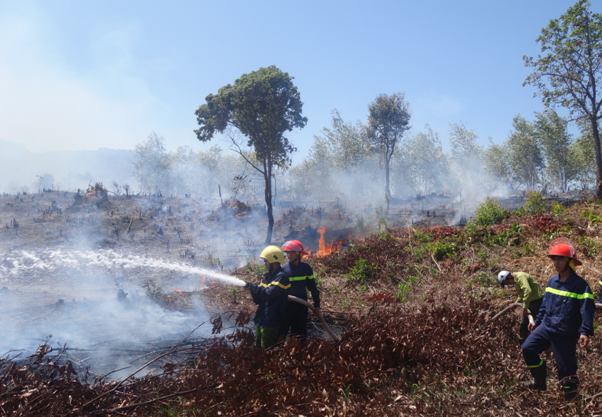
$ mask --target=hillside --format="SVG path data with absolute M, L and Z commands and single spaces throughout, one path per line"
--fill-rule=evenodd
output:
M 533 198 L 526 207 L 510 213 L 489 202 L 477 220 L 462 228 L 445 226 L 388 227 L 382 223 L 363 238 L 352 238 L 344 246 L 332 246 L 328 255 L 307 257 L 313 267 L 323 295 L 323 310 L 328 320 L 342 331 L 339 342 L 314 336 L 305 346 L 292 339 L 266 352 L 252 347 L 253 337 L 247 326 L 253 306 L 244 290 L 216 285 L 200 291 L 208 310 L 232 313 L 211 318 L 214 333 L 226 330 L 222 339 L 206 334 L 201 351 L 180 352 L 180 360 L 166 363 L 154 373 L 117 384 L 98 378 L 93 384 L 74 376 L 72 366 L 56 359 L 57 353 L 42 349 L 19 368 L 10 366 L 10 359 L 2 363 L 3 410 L 21 415 L 48 412 L 65 415 L 227 415 L 238 416 L 357 415 L 593 415 L 602 411 L 601 353 L 599 334 L 593 337 L 588 347 L 578 352 L 583 398 L 579 404 L 565 404 L 553 374 L 548 377 L 548 391 L 543 393 L 521 390 L 517 382 L 529 378 L 517 341 L 518 310 L 480 330 L 476 330 L 515 297 L 498 286 L 495 276 L 500 269 L 530 272 L 543 287 L 553 272 L 547 253 L 550 240 L 565 235 L 574 243 L 585 266 L 578 269 L 597 295 L 599 274 L 587 268 L 597 269 L 602 256 L 602 204 L 586 201 L 566 207 L 557 203 L 545 210 L 546 203 Z M 128 213 L 138 213 L 143 200 L 122 201 L 119 206 L 74 208 L 70 218 L 98 231 L 89 242 L 107 242 L 115 248 L 133 245 L 164 251 L 156 224 L 159 219 L 164 223 L 163 231 L 174 234 L 186 214 L 205 224 L 214 214 L 188 203 L 187 212 L 166 208 L 118 218 L 117 209 L 132 203 Z M 234 275 L 247 280 L 257 280 L 263 269 L 249 261 L 233 271 Z M 131 272 L 121 276 L 122 281 L 142 282 L 142 275 Z M 192 300 L 199 291 L 176 292 L 178 297 Z M 136 230 L 136 237 L 128 238 L 126 218 Z M 553 355 L 546 354 L 551 375 L 555 365 Z M 4 240 L 17 231 L 5 227 Z M 219 233 L 204 225 L 208 237 Z M 228 222 L 229 233 L 236 233 L 236 229 Z M 103 217 L 91 218 L 96 209 Z M 54 365 L 45 368 L 47 359 Z

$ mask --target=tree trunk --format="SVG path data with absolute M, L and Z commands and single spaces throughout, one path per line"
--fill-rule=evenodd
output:
M 390 158 L 389 156 L 385 156 L 385 194 L 389 197 L 391 197 L 390 188 Z
M 271 165 L 269 161 L 264 171 L 265 189 L 265 200 L 267 209 L 268 221 L 268 227 L 266 241 L 266 245 L 270 245 L 271 241 L 274 223 L 272 203 L 272 199 L 271 174 L 272 169 Z
M 598 199 L 602 199 L 602 157 L 599 132 L 597 120 L 594 115 L 594 117 L 590 117 L 590 121 L 591 121 L 595 147 L 596 165 L 596 194 Z

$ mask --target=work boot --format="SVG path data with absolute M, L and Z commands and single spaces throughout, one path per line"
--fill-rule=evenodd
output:
M 526 388 L 539 390 L 544 392 L 547 388 L 547 382 L 546 384 L 547 373 L 546 362 L 542 361 L 543 363 L 539 366 L 535 368 L 529 368 L 532 375 L 534 379 L 533 381 L 526 382 L 521 382 L 520 385 Z
M 571 402 L 577 398 L 578 396 L 578 388 L 573 386 L 565 386 L 563 388 L 565 400 L 565 402 Z

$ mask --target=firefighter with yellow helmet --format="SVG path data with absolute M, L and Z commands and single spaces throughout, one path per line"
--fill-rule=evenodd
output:
M 264 261 L 267 271 L 260 284 L 248 283 L 244 286 L 250 290 L 253 300 L 258 306 L 254 319 L 254 323 L 256 327 L 255 338 L 257 347 L 269 347 L 279 342 L 279 338 L 284 338 L 281 334 L 281 329 L 287 325 L 288 321 L 288 292 L 290 288 L 289 277 L 281 267 L 285 260 L 284 252 L 277 246 L 273 245 L 267 247 L 262 251 L 260 256 Z
M 576 345 L 584 348 L 588 345 L 589 337 L 593 336 L 594 297 L 588 283 L 576 273 L 576 267 L 580 265 L 574 248 L 566 238 L 560 238 L 551 242 L 549 255 L 558 273 L 550 278 L 546 287 L 541 308 L 534 322 L 528 325 L 531 333 L 522 345 L 523 358 L 533 377 L 533 381 L 520 383 L 525 387 L 538 390 L 546 390 L 547 386 L 546 379 L 547 375 L 546 362 L 538 356 L 551 346 L 555 357 L 558 373 L 558 378 L 563 388 L 565 401 L 573 401 L 578 395 L 579 380 L 577 376 L 577 368 Z

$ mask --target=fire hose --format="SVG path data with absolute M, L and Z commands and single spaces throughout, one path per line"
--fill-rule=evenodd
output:
M 289 302 L 293 301 L 305 306 L 314 312 L 326 330 L 329 335 L 333 340 L 338 341 L 338 337 L 334 334 L 330 328 L 326 323 L 320 311 L 319 311 L 312 305 L 306 301 L 291 295 L 288 295 L 288 300 Z

